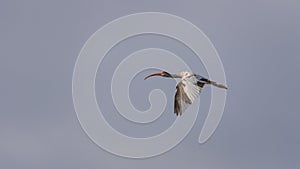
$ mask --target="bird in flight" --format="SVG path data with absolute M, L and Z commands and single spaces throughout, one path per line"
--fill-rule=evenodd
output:
M 178 82 L 176 86 L 176 92 L 174 102 L 174 112 L 177 116 L 182 115 L 183 112 L 187 109 L 188 105 L 191 105 L 194 101 L 200 94 L 201 90 L 205 84 L 209 84 L 215 86 L 219 88 L 227 89 L 226 85 L 216 83 L 216 82 L 207 79 L 199 75 L 186 71 L 181 72 L 177 74 L 171 74 L 167 72 L 163 71 L 161 72 L 152 74 L 145 77 L 144 80 L 148 79 L 150 77 L 155 76 L 159 76 L 169 78 L 181 78 L 181 81 Z

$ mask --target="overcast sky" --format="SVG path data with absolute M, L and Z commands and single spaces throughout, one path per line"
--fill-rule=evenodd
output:
M 83 168 L 92 169 L 106 168 L 110 169 L 121 168 L 175 168 L 231 169 L 236 168 L 250 169 L 257 168 L 299 168 L 300 146 L 300 124 L 299 91 L 300 81 L 299 77 L 300 67 L 299 47 L 300 29 L 300 1 L 259 0 L 247 1 L 234 0 L 226 1 L 176 1 L 172 0 L 158 1 L 133 0 L 81 1 L 30 1 L 0 1 L 0 8 L 0 57 L 0 75 L 1 79 L 0 92 L 0 168 L 23 169 Z M 223 63 L 229 88 L 225 110 L 221 123 L 212 137 L 203 145 L 198 144 L 198 137 L 210 104 L 210 87 L 204 88 L 201 98 L 199 116 L 190 134 L 176 147 L 167 153 L 151 158 L 138 160 L 119 157 L 104 151 L 90 140 L 82 129 L 76 116 L 72 100 L 72 75 L 75 62 L 80 50 L 87 39 L 102 26 L 119 17 L 129 14 L 147 11 L 166 12 L 185 18 L 201 29 L 210 39 L 215 46 Z M 169 50 L 181 57 L 199 74 L 207 76 L 207 72 L 194 54 L 177 41 L 156 35 L 145 35 L 128 39 L 115 47 L 106 57 L 100 66 L 96 80 L 96 92 L 99 105 L 108 113 L 104 115 L 114 128 L 125 134 L 138 137 L 147 137 L 164 131 L 175 119 L 172 111 L 175 82 L 155 79 L 146 84 L 142 79 L 150 70 L 138 74 L 131 84 L 130 96 L 134 105 L 142 111 L 150 106 L 147 99 L 149 91 L 159 87 L 166 92 L 169 104 L 161 119 L 145 126 L 129 122 L 116 113 L 109 93 L 111 76 L 117 64 L 128 55 L 137 50 L 150 47 L 155 47 Z

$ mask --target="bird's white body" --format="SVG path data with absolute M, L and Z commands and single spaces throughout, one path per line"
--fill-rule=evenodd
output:
M 199 85 L 200 77 L 199 75 L 197 79 L 197 75 L 194 75 L 196 74 L 187 71 L 183 71 L 178 74 L 174 75 L 181 78 L 181 81 L 178 82 L 176 86 L 176 91 L 174 103 L 174 110 L 175 114 L 180 115 L 187 109 L 188 105 L 192 104 L 199 96 L 203 85 Z
M 182 79 L 184 79 L 194 74 L 192 73 L 187 71 L 183 71 L 178 74 L 180 75 Z

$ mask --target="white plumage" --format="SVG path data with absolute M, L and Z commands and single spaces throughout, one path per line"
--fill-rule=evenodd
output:
M 226 85 L 218 84 L 203 77 L 187 71 L 184 71 L 178 74 L 170 74 L 167 72 L 163 71 L 158 73 L 152 74 L 144 78 L 146 79 L 152 76 L 159 76 L 171 78 L 181 78 L 181 81 L 177 83 L 176 88 L 176 92 L 174 100 L 174 112 L 177 116 L 182 114 L 187 108 L 187 107 L 195 101 L 199 96 L 201 92 L 201 90 L 205 84 L 210 84 L 215 86 L 221 88 L 227 89 Z

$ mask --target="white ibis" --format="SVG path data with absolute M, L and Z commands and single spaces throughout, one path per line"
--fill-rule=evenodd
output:
M 200 95 L 201 90 L 205 84 L 210 84 L 219 88 L 227 89 L 226 85 L 219 84 L 213 81 L 207 79 L 199 75 L 186 71 L 181 72 L 177 74 L 171 74 L 167 72 L 163 71 L 161 72 L 152 74 L 144 78 L 144 80 L 148 79 L 150 77 L 155 76 L 159 76 L 169 78 L 181 78 L 181 80 L 176 86 L 176 92 L 174 102 L 174 112 L 177 116 L 182 114 L 190 104 L 192 104 L 195 99 Z

